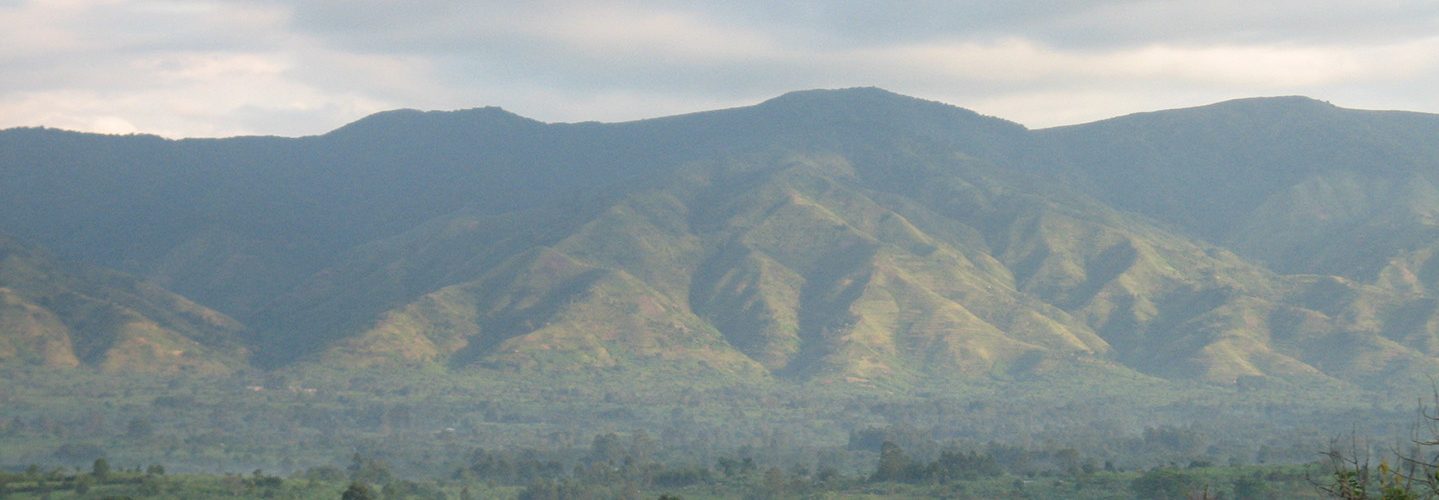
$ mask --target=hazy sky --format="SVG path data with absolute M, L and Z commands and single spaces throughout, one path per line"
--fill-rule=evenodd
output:
M 303 135 L 321 133 L 374 112 L 393 108 L 452 109 L 494 105 L 543 121 L 619 121 L 750 104 L 797 89 L 874 86 L 972 109 L 1037 128 L 1088 121 L 1134 112 L 1203 104 L 1238 97 L 1303 94 L 1348 107 L 1439 111 L 1439 0 L 1302 0 L 1048 1 L 789 2 L 734 0 L 723 2 L 525 2 L 330 0 L 303 1 L 0 0 L 0 127 L 37 125 L 100 132 L 149 132 L 173 137 L 248 134 Z

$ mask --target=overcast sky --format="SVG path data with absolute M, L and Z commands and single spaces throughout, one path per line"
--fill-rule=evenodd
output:
M 1037 128 L 1090 121 L 1134 112 L 1197 105 L 1239 97 L 1301 94 L 1356 108 L 1439 111 L 1439 0 L 1302 0 L 1048 1 L 788 2 L 733 0 L 722 2 L 501 2 L 399 0 L 193 1 L 129 0 L 0 0 L 0 127 L 39 126 L 114 133 L 142 132 L 178 137 L 266 134 L 294 136 L 322 133 L 374 112 L 395 108 L 456 109 L 495 105 L 543 121 L 621 121 L 756 103 L 794 89 L 872 86 L 961 106 Z

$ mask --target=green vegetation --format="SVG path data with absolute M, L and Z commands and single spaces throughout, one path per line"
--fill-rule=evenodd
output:
M 85 365 L 112 372 L 225 373 L 245 365 L 244 350 L 237 335 L 243 327 L 232 319 L 148 283 L 117 273 L 63 263 L 46 253 L 0 236 L 0 333 L 0 363 L 53 368 L 69 368 Z
M 425 366 L 457 372 L 486 367 L 528 378 L 558 372 L 699 372 L 750 383 L 819 381 L 908 391 L 938 381 L 1017 376 L 1082 366 L 1110 374 L 1226 384 L 1347 382 L 1379 391 L 1409 387 L 1439 371 L 1439 302 L 1429 295 L 1439 202 L 1431 115 L 1350 111 L 1299 98 L 1239 101 L 1041 131 L 876 89 L 792 93 L 754 107 L 623 124 L 545 125 L 491 108 L 451 113 L 386 112 L 320 137 L 171 141 L 22 129 L 0 132 L 0 196 L 13 208 L 0 213 L 0 230 L 28 242 L 5 241 L 0 287 L 0 364 L 228 373 L 239 368 Z
M 857 473 L 845 473 L 828 464 L 821 467 L 765 465 L 742 450 L 739 455 L 722 455 L 711 463 L 678 462 L 651 437 L 641 433 L 624 437 L 612 433 L 596 436 L 586 450 L 476 450 L 449 463 L 455 467 L 447 473 L 416 480 L 395 476 L 385 462 L 356 453 L 347 467 L 314 466 L 281 478 L 258 469 L 248 474 L 166 474 L 163 466 L 110 470 L 106 459 L 97 459 L 91 473 L 31 466 L 23 472 L 0 473 L 0 494 L 8 498 L 103 497 L 186 498 L 218 496 L 248 498 L 627 498 L 663 496 L 686 498 L 726 498 L 731 497 L 796 498 L 822 494 L 844 497 L 918 497 L 1133 498 L 1187 498 L 1200 493 L 1224 497 L 1267 498 L 1282 490 L 1285 498 L 1319 498 L 1322 491 L 1307 482 L 1321 469 L 1316 466 L 1215 466 L 1195 461 L 1185 467 L 1159 466 L 1146 470 L 1120 471 L 1107 462 L 1103 469 L 1071 448 L 1047 452 L 994 446 L 982 451 L 945 449 L 930 463 L 913 460 L 895 443 L 884 441 L 878 460 Z
M 869 89 L 794 93 L 745 108 L 620 124 L 543 124 L 491 108 L 449 113 L 385 112 L 319 137 L 172 141 L 21 128 L 0 134 L 0 298 L 0 467 L 45 466 L 9 483 L 42 497 L 41 485 L 119 496 L 144 486 L 275 496 L 512 496 L 544 499 L 604 487 L 601 496 L 807 496 L 1084 496 L 1290 495 L 1329 437 L 1348 431 L 1382 445 L 1405 446 L 1413 393 L 1439 372 L 1439 218 L 1439 116 L 1345 110 L 1303 98 L 1244 100 L 1037 132 L 953 107 Z M 1351 464 L 1358 484 L 1391 476 Z
M 1327 478 L 1328 468 L 1314 464 L 1336 433 L 1354 430 L 1373 437 L 1376 453 L 1400 443 L 1383 437 L 1406 435 L 1414 416 L 1408 403 L 1365 400 L 1370 394 L 1340 387 L 1230 388 L 1198 384 L 1179 392 L 1157 378 L 1107 386 L 1073 374 L 933 387 L 933 393 L 907 394 L 820 384 L 722 382 L 678 372 L 654 381 L 622 371 L 601 375 L 558 375 L 527 381 L 501 380 L 501 372 L 478 368 L 466 377 L 435 369 L 251 372 L 227 377 L 104 376 L 79 370 L 6 372 L 0 407 L 0 470 L 62 470 L 62 475 L 91 475 L 102 458 L 119 481 L 140 470 L 197 483 L 189 487 L 256 495 L 247 485 L 257 469 L 282 480 L 286 496 L 337 496 L 357 479 L 376 491 L 436 487 L 454 499 L 464 487 L 488 497 L 571 488 L 623 496 L 629 487 L 650 497 L 668 493 L 690 498 L 747 496 L 771 487 L 799 496 L 827 491 L 852 495 L 948 496 L 961 490 L 982 498 L 1022 489 L 1037 497 L 1129 497 L 1133 483 L 1153 469 L 1175 469 L 1213 491 L 1230 491 L 1239 479 L 1257 474 L 1274 491 L 1318 492 L 1306 480 Z
M 625 437 L 609 434 L 596 436 L 590 448 L 576 453 L 529 450 L 493 453 L 479 448 L 461 460 L 452 475 L 415 481 L 393 476 L 383 462 L 356 454 L 348 468 L 314 467 L 284 477 L 269 475 L 258 469 L 248 474 L 166 474 L 158 464 L 145 469 L 100 470 L 101 458 L 92 473 L 31 467 L 22 472 L 0 473 L 0 494 L 10 498 L 77 497 L 194 498 L 198 497 L 391 499 L 406 498 L 733 498 L 805 498 L 817 495 L 844 498 L 998 497 L 1107 499 L 1114 498 L 1322 498 L 1324 492 L 1309 481 L 1321 469 L 1316 466 L 1216 466 L 1195 462 L 1185 467 L 1163 466 L 1127 472 L 1093 466 L 1071 448 L 1050 453 L 1011 449 L 961 452 L 945 449 L 933 463 L 912 462 L 896 444 L 887 441 L 871 473 L 845 474 L 828 465 L 820 468 L 763 466 L 750 457 L 721 456 L 713 464 L 671 463 L 656 460 L 657 446 L 645 435 Z M 1053 461 L 1036 467 L 1035 460 Z
M 818 473 L 796 470 L 735 468 L 723 473 L 720 468 L 673 470 L 659 465 L 642 472 L 620 467 L 610 471 L 582 471 L 575 474 L 561 473 L 533 479 L 520 486 L 497 484 L 496 480 L 459 479 L 421 482 L 394 479 L 379 485 L 327 475 L 318 471 L 281 478 L 260 473 L 248 475 L 164 475 L 122 470 L 103 479 L 90 474 L 53 471 L 38 473 L 0 473 L 0 493 L 9 498 L 282 498 L 339 498 L 343 499 L 456 498 L 542 499 L 551 498 L 801 498 L 816 495 L 838 498 L 924 498 L 947 497 L 992 498 L 999 497 L 1100 499 L 1123 498 L 1189 498 L 1207 493 L 1210 497 L 1279 498 L 1278 491 L 1284 491 L 1283 498 L 1323 498 L 1306 488 L 1304 469 L 1289 467 L 1229 467 L 1121 473 L 1107 472 L 1027 478 L 1000 474 L 989 477 L 912 483 L 873 481 L 822 471 Z

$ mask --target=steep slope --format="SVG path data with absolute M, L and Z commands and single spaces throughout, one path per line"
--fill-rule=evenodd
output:
M 593 152 L 639 141 L 589 133 L 587 127 L 549 126 L 492 108 L 449 113 L 392 112 L 376 115 L 326 135 L 296 139 L 270 138 L 171 141 L 147 136 L 100 136 L 39 129 L 19 129 L 0 132 L 0 195 L 10 208 L 0 213 L 0 229 L 39 244 L 65 258 L 136 274 L 246 321 L 307 276 L 330 265 L 333 258 L 366 243 L 402 232 L 430 219 L 471 205 L 492 214 L 525 208 L 594 184 L 567 172 L 576 165 L 584 165 Z M 601 165 L 618 183 L 626 166 L 644 164 L 611 162 Z
M 111 272 L 65 266 L 47 255 L 0 236 L 0 363 L 59 367 L 92 366 L 115 372 L 225 372 L 244 365 L 246 353 L 235 338 L 242 326 L 230 318 L 138 280 Z
M 519 373 L 583 373 L 615 370 L 906 386 L 930 380 L 1022 376 L 1078 365 L 1225 384 L 1262 377 L 1386 384 L 1435 374 L 1439 232 L 1434 231 L 1439 120 L 1430 115 L 1352 111 L 1301 98 L 1244 100 L 1036 132 L 950 106 L 870 89 L 795 92 L 749 107 L 617 124 L 543 124 L 491 108 L 454 112 L 387 111 L 319 137 L 178 141 L 32 130 L 0 131 L 0 191 L 15 207 L 0 213 L 0 228 L 41 243 L 65 257 L 133 273 L 239 318 L 260 366 L 423 364 L 457 370 L 480 366 Z M 72 315 L 12 286 L 0 299 L 13 335 L 9 357 L 53 365 L 97 363 L 94 351 L 64 328 Z M 193 340 L 204 328 L 161 318 L 154 323 Z
M 544 251 L 545 255 L 589 270 L 595 281 L 549 280 L 495 283 L 494 275 L 421 297 L 419 301 L 385 312 L 360 342 L 343 344 L 339 351 L 353 353 L 358 345 L 453 346 L 448 349 L 420 347 L 427 361 L 443 354 L 493 362 L 506 356 L 504 349 L 530 344 L 544 329 L 582 332 L 627 331 L 631 348 L 653 343 L 695 341 L 722 346 L 711 356 L 742 359 L 779 375 L 806 378 L 817 375 L 855 380 L 910 378 L 919 375 L 982 374 L 1027 353 L 1046 351 L 1097 353 L 1107 349 L 1103 341 L 1058 309 L 1018 295 L 1001 265 L 978 250 L 959 250 L 918 230 L 906 217 L 876 203 L 853 186 L 852 170 L 834 161 L 792 158 L 776 164 L 750 163 L 692 167 L 660 188 L 623 197 Z M 658 306 L 629 306 L 630 314 L 608 314 L 587 304 L 606 299 L 608 290 L 629 290 L 617 304 L 641 300 Z M 532 256 L 497 265 L 497 272 L 531 276 Z M 492 298 L 480 293 L 487 290 L 529 290 L 545 299 Z M 665 311 L 670 320 L 644 324 L 630 323 L 647 310 Z M 496 320 L 495 302 L 551 304 L 507 311 Z M 481 340 L 505 329 L 506 342 Z M 565 310 L 586 307 L 587 315 L 565 315 Z M 406 350 L 365 348 L 372 355 Z M 675 330 L 664 325 L 696 325 Z M 965 252 L 982 259 L 971 262 Z
M 7 200 L 7 210 L 0 212 L 0 231 L 31 241 L 67 259 L 115 269 L 146 278 L 248 323 L 308 275 L 330 266 L 334 257 L 464 207 L 491 215 L 549 204 L 552 200 L 620 190 L 678 164 L 753 150 L 844 137 L 834 132 L 878 125 L 897 134 L 945 135 L 944 130 L 979 117 L 970 112 L 872 89 L 856 89 L 821 106 L 808 105 L 817 93 L 798 92 L 752 107 L 620 124 L 543 124 L 492 107 L 450 112 L 391 111 L 374 115 L 325 135 L 295 139 L 268 137 L 173 141 L 149 136 L 105 136 L 41 129 L 0 130 L 0 199 Z M 986 135 L 970 142 L 996 150 L 1023 130 L 1009 123 L 1005 141 Z
M 496 225 L 459 212 L 377 246 L 403 250 L 368 254 L 347 268 L 401 270 L 414 291 L 445 287 L 389 309 L 375 305 L 364 315 L 375 319 L 357 336 L 325 349 L 321 359 L 348 364 L 385 362 L 401 352 L 405 361 L 500 366 L 507 349 L 538 353 L 556 348 L 543 331 L 569 331 L 568 344 L 604 346 L 605 356 L 562 357 L 560 365 L 590 369 L 617 366 L 612 357 L 629 345 L 675 345 L 679 334 L 715 347 L 702 357 L 736 359 L 736 352 L 781 378 L 893 383 L 1040 370 L 1058 360 L 1088 359 L 1174 378 L 1231 383 L 1245 377 L 1374 379 L 1432 369 L 1419 342 L 1395 343 L 1379 325 L 1395 325 L 1405 297 L 1348 283 L 1337 306 L 1305 303 L 1308 278 L 1282 278 L 1217 247 L 1185 238 L 1081 196 L 1053 194 L 1051 184 L 946 153 L 919 149 L 880 157 L 798 150 L 686 165 L 641 191 L 559 216 L 559 210 L 524 215 L 563 223 L 542 226 L 555 231 L 539 236 L 530 224 Z M 596 274 L 624 276 L 604 287 L 587 282 L 483 279 L 450 285 L 486 271 L 530 275 L 520 241 L 536 242 L 546 253 Z M 587 307 L 610 290 L 662 303 L 669 321 L 635 323 L 633 316 Z M 896 191 L 875 189 L 865 175 L 902 169 L 915 180 Z M 446 256 L 467 256 L 494 266 L 443 265 L 448 274 L 424 271 L 416 262 L 443 262 Z M 622 345 L 583 332 L 626 331 L 632 335 Z M 1325 327 L 1298 333 L 1290 317 L 1307 317 Z M 1336 347 L 1368 361 L 1342 364 L 1331 358 Z M 524 291 L 537 299 L 495 298 L 495 290 Z M 1362 321 L 1343 311 L 1381 303 Z M 336 289 L 366 289 L 369 285 L 338 282 Z M 588 308 L 585 315 L 563 314 L 569 307 Z M 522 255 L 510 262 L 496 262 L 494 255 Z M 699 326 L 682 329 L 656 327 L 664 323 Z M 504 307 L 515 302 L 549 306 Z M 508 242 L 504 253 L 492 241 Z

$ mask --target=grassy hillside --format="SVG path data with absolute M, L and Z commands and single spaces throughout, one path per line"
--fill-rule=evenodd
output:
M 53 367 L 91 366 L 110 372 L 226 372 L 244 365 L 246 352 L 236 337 L 242 326 L 231 318 L 123 274 L 64 265 L 46 254 L 0 236 L 0 363 Z
M 1038 131 L 950 106 L 870 89 L 794 92 L 754 106 L 619 124 L 544 124 L 492 108 L 453 112 L 394 111 L 373 116 L 320 137 L 168 141 L 144 136 L 111 137 L 32 129 L 0 131 L 0 228 L 50 249 L 67 261 L 118 269 L 144 279 L 62 277 L 28 256 L 6 265 L 0 304 L 7 333 L 0 357 L 53 366 L 169 366 L 156 360 L 165 352 L 205 352 L 236 363 L 243 349 L 222 339 L 242 338 L 260 367 L 416 365 L 452 371 L 491 369 L 516 373 L 702 373 L 758 381 L 774 379 L 913 389 L 934 380 L 1024 377 L 1075 367 L 1223 384 L 1286 380 L 1373 385 L 1408 383 L 1434 373 L 1439 195 L 1439 118 L 1430 115 L 1346 110 L 1305 98 L 1251 99 Z

